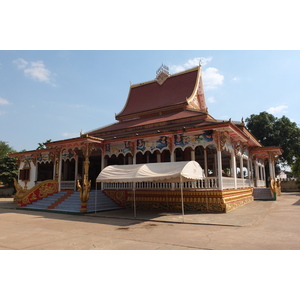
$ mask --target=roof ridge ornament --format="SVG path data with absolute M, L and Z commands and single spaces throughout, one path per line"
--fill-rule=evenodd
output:
M 170 75 L 169 71 L 169 67 L 163 64 L 162 64 L 158 70 L 156 72 L 156 79 L 158 83 L 158 84 L 162 85 Z

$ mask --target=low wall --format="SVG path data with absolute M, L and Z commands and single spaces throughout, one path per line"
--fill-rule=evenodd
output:
M 0 188 L 0 197 L 10 197 L 12 196 L 14 192 L 14 188 L 12 187 L 7 187 L 3 188 Z
M 300 183 L 297 183 L 297 181 L 282 181 L 281 184 L 281 191 L 284 192 L 299 192 L 300 190 Z

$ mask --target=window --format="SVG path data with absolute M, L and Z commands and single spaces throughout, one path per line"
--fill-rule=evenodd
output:
M 20 170 L 19 179 L 23 181 L 29 181 L 30 179 L 30 169 L 28 168 L 24 169 L 22 169 Z

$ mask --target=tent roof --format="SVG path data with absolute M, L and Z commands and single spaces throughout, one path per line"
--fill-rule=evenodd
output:
M 114 165 L 104 168 L 98 176 L 96 182 L 145 182 L 149 181 L 170 182 L 191 181 L 199 180 L 204 177 L 202 169 L 198 163 L 194 161 L 190 161 L 188 162 L 179 162 L 157 163 L 146 164 L 130 165 Z

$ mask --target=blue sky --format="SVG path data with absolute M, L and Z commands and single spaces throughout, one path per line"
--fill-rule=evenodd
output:
M 162 63 L 169 66 L 171 74 L 196 66 L 202 60 L 206 101 L 211 115 L 217 119 L 236 120 L 266 111 L 278 117 L 284 115 L 300 125 L 300 92 L 299 88 L 300 70 L 300 51 L 233 51 L 185 50 L 181 51 L 169 50 L 154 51 L 139 50 L 59 51 L 36 51 L 7 50 L 0 52 L 0 116 L 1 140 L 6 142 L 17 151 L 35 149 L 39 143 L 48 139 L 57 140 L 79 136 L 80 132 L 86 132 L 115 122 L 114 115 L 122 110 L 127 98 L 130 85 L 154 79 L 156 71 Z

